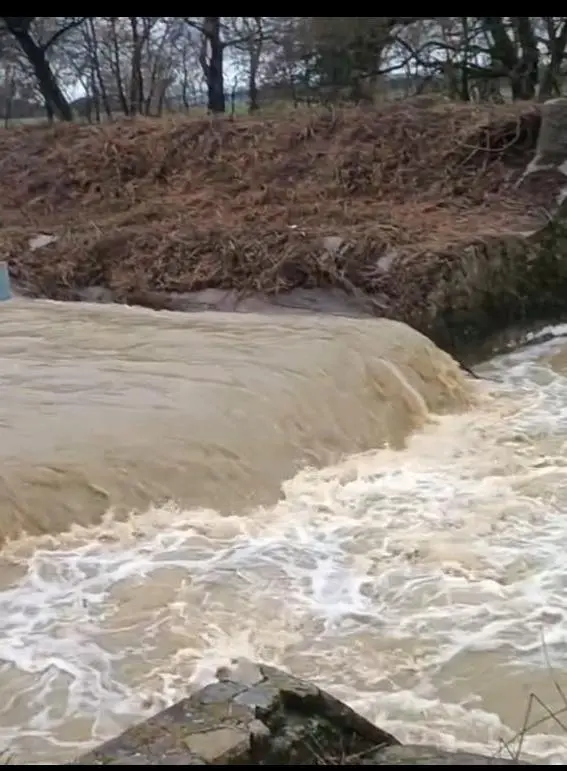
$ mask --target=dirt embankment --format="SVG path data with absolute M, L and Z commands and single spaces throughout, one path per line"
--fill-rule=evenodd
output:
M 14 279 L 29 295 L 75 300 L 86 287 L 106 287 L 118 301 L 175 308 L 162 294 L 211 289 L 279 296 L 300 288 L 341 288 L 370 311 L 409 322 L 449 349 L 480 338 L 502 326 L 557 309 L 557 275 L 540 256 L 557 248 L 557 231 L 526 235 L 540 229 L 545 217 L 537 192 L 518 189 L 515 184 L 533 155 L 541 122 L 540 108 L 402 104 L 381 109 L 297 112 L 278 119 L 180 119 L 125 121 L 105 126 L 24 127 L 0 133 L 0 195 L 1 249 Z M 58 237 L 51 244 L 32 250 L 29 239 L 43 233 Z

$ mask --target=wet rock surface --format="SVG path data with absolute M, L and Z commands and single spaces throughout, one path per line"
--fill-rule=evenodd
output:
M 528 764 L 507 758 L 486 757 L 460 752 L 450 752 L 431 747 L 402 745 L 395 737 L 375 726 L 343 703 L 314 685 L 274 668 L 236 660 L 231 667 L 223 667 L 217 673 L 218 680 L 67 765 L 494 765 Z

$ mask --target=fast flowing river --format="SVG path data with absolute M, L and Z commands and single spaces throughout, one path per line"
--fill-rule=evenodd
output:
M 14 300 L 0 306 L 0 615 L 0 745 L 22 764 L 60 764 L 206 682 L 218 666 L 235 656 L 263 659 L 315 680 L 402 739 L 493 753 L 522 727 L 531 692 L 552 708 L 565 707 L 560 692 L 567 687 L 567 344 L 560 338 L 493 360 L 478 369 L 487 380 L 468 379 L 449 357 L 412 329 L 392 322 L 331 317 L 155 313 L 138 309 Z M 567 734 L 549 720 L 536 726 L 523 744 L 527 756 L 545 763 L 567 764 Z M 540 706 L 529 717 L 535 724 L 545 713 Z

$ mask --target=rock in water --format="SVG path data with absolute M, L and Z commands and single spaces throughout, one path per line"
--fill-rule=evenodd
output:
M 222 667 L 217 674 L 218 680 L 68 765 L 426 765 L 519 765 L 517 761 L 449 752 L 430 747 L 404 746 L 393 736 L 377 727 L 332 696 L 314 685 L 274 668 L 236 660 L 231 667 Z

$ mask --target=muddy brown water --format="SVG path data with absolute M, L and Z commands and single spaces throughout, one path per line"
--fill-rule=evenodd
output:
M 451 358 L 408 326 L 382 320 L 314 316 L 155 312 L 112 306 L 16 300 L 0 305 L 0 536 L 4 543 L 0 558 L 0 743 L 22 764 L 59 764 L 201 685 L 232 655 L 260 658 L 315 679 L 402 739 L 493 752 L 521 727 L 531 691 L 553 708 L 560 705 L 567 661 L 567 516 L 567 347 L 560 337 L 489 362 L 481 367 L 487 381 L 470 380 Z M 536 726 L 523 743 L 527 756 L 545 763 L 567 763 L 567 736 L 550 720 Z

